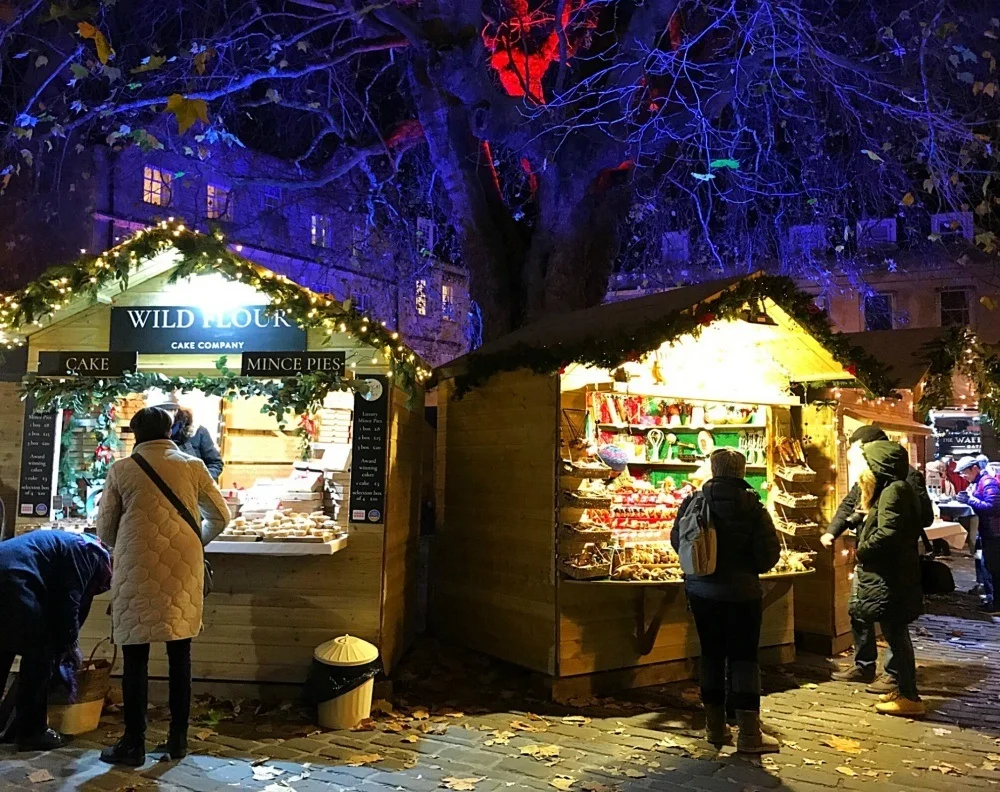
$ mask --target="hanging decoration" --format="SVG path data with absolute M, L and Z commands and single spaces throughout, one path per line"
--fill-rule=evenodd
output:
M 921 353 L 930 366 L 917 407 L 918 414 L 926 421 L 931 410 L 955 406 L 953 387 L 953 378 L 956 371 L 967 378 L 973 387 L 978 399 L 978 411 L 996 425 L 1000 420 L 1000 394 L 997 387 L 1000 382 L 1000 359 L 992 349 L 980 341 L 974 333 L 964 326 L 957 326 L 945 330 L 940 337 L 925 345 Z
M 826 313 L 817 309 L 812 296 L 800 290 L 790 278 L 757 273 L 740 280 L 716 296 L 682 310 L 660 316 L 639 327 L 631 325 L 617 333 L 581 337 L 573 342 L 541 346 L 523 343 L 492 353 L 487 350 L 469 355 L 464 372 L 456 377 L 456 393 L 458 397 L 501 371 L 510 371 L 525 367 L 540 373 L 555 373 L 572 362 L 612 371 L 626 361 L 634 360 L 684 336 L 699 336 L 702 330 L 715 322 L 740 319 L 748 305 L 769 298 L 824 347 L 858 382 L 846 379 L 837 384 L 855 388 L 859 383 L 873 396 L 894 396 L 895 385 L 876 358 L 851 343 L 847 336 L 834 332 Z
M 70 264 L 53 267 L 22 289 L 0 297 L 0 345 L 9 348 L 23 344 L 25 334 L 52 320 L 58 312 L 78 299 L 94 301 L 102 290 L 116 286 L 122 291 L 127 290 L 130 278 L 143 263 L 172 249 L 178 252 L 179 264 L 169 278 L 172 283 L 190 276 L 208 272 L 217 272 L 230 280 L 245 283 L 270 298 L 267 312 L 282 311 L 302 328 L 323 330 L 329 335 L 346 332 L 384 355 L 396 384 L 407 391 L 430 378 L 431 371 L 401 339 L 399 333 L 355 310 L 351 300 L 340 302 L 332 296 L 315 292 L 248 260 L 229 247 L 221 231 L 201 233 L 172 218 L 153 227 L 140 230 L 123 243 L 97 256 L 85 255 Z
M 242 376 L 226 367 L 227 358 L 223 357 L 216 362 L 216 373 L 211 375 L 201 374 L 192 377 L 172 376 L 154 372 L 126 372 L 119 377 L 99 378 L 75 376 L 54 378 L 30 375 L 24 379 L 21 391 L 23 397 L 32 396 L 36 401 L 36 413 L 57 408 L 83 415 L 95 414 L 112 416 L 109 423 L 114 427 L 113 410 L 118 402 L 131 394 L 142 394 L 153 388 L 166 392 L 188 393 L 194 391 L 227 399 L 263 397 L 267 403 L 262 411 L 273 416 L 282 427 L 291 416 L 315 414 L 320 409 L 326 396 L 332 391 L 349 390 L 366 393 L 368 386 L 363 378 L 346 380 L 332 372 L 316 372 L 278 380 L 263 380 Z

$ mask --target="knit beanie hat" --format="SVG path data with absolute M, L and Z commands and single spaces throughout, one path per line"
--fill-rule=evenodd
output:
M 871 442 L 888 440 L 887 436 L 882 428 L 876 424 L 862 426 L 854 431 L 850 437 L 850 445 L 859 442 L 863 445 Z
M 721 477 L 744 478 L 746 470 L 746 459 L 744 455 L 734 448 L 726 447 L 721 447 L 712 452 L 710 456 L 711 468 L 713 477 Z

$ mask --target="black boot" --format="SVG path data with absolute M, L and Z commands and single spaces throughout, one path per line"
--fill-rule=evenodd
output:
M 144 737 L 134 737 L 126 734 L 113 745 L 103 750 L 100 757 L 103 762 L 110 764 L 117 764 L 135 767 L 139 767 L 145 763 L 146 758 Z
M 17 739 L 17 745 L 18 751 L 23 752 L 48 751 L 60 748 L 68 744 L 70 739 L 51 729 L 48 729 L 36 737 L 25 739 Z
M 186 728 L 183 732 L 171 730 L 166 742 L 158 745 L 153 753 L 167 755 L 173 760 L 180 760 L 187 756 L 188 750 Z

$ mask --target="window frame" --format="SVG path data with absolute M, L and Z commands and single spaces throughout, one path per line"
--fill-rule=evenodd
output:
M 454 284 L 448 283 L 442 283 L 441 290 L 441 297 L 442 319 L 445 321 L 453 322 L 457 321 L 455 315 L 455 288 Z
M 173 173 L 153 164 L 144 164 L 142 191 L 142 200 L 145 204 L 162 208 L 170 207 L 172 201 L 172 191 Z M 152 200 L 148 198 L 158 196 L 160 200 Z M 158 185 L 158 189 L 153 188 Z
M 958 326 L 971 328 L 973 324 L 974 313 L 972 309 L 973 297 L 973 289 L 966 287 L 950 287 L 939 289 L 937 293 L 937 309 L 939 326 L 944 327 L 949 327 Z M 944 306 L 944 294 L 955 294 L 960 293 L 964 295 L 964 306 L 960 310 L 964 315 L 965 321 L 958 323 L 945 323 L 944 318 L 945 307 Z M 959 309 L 948 308 L 947 311 L 955 311 Z
M 262 195 L 262 207 L 265 212 L 272 212 L 279 211 L 283 206 L 283 192 L 281 187 L 264 187 Z
M 876 331 L 896 328 L 896 302 L 895 293 L 873 290 L 869 293 L 862 293 L 861 306 L 860 304 L 862 324 L 864 331 Z M 867 304 L 869 298 L 882 297 L 888 299 L 889 317 L 890 326 L 887 328 L 869 328 Z
M 206 200 L 205 209 L 205 215 L 207 219 L 225 222 L 232 222 L 234 218 L 233 205 L 233 192 L 230 188 L 220 184 L 209 182 L 206 186 L 205 196 Z M 218 211 L 218 196 L 214 195 L 216 193 L 224 195 L 224 205 L 221 212 Z
M 429 307 L 428 280 L 425 278 L 417 278 L 414 282 L 414 310 L 418 316 L 425 317 L 429 316 Z
M 320 213 L 311 213 L 310 226 L 310 246 L 325 249 L 330 249 L 332 245 L 332 229 L 333 227 L 332 216 Z

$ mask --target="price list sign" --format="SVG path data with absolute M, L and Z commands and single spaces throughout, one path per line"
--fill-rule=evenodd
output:
M 55 482 L 56 449 L 59 443 L 60 425 L 58 412 L 33 413 L 34 401 L 30 397 L 26 400 L 19 489 L 19 516 L 49 517 Z
M 390 395 L 387 378 L 383 376 L 372 376 L 364 378 L 369 388 L 368 394 L 356 394 L 354 410 L 350 499 L 350 523 L 380 523 L 384 521 L 386 473 L 386 451 L 388 431 L 388 402 Z

